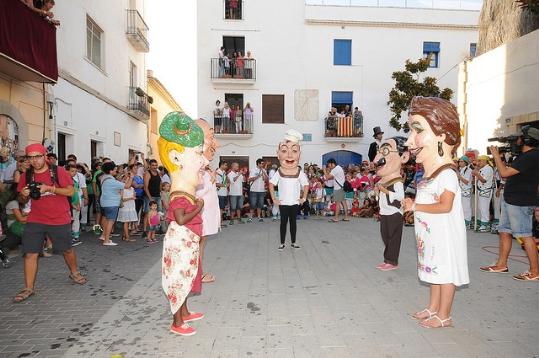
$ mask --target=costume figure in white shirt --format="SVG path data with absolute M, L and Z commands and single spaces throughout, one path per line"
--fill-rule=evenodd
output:
M 294 130 L 288 130 L 283 141 L 279 144 L 277 153 L 280 163 L 280 167 L 276 173 L 271 177 L 269 184 L 269 189 L 273 204 L 279 207 L 281 217 L 280 234 L 280 243 L 279 250 L 283 250 L 284 246 L 288 222 L 290 222 L 291 247 L 297 249 L 301 247 L 296 244 L 296 218 L 298 211 L 300 205 L 304 203 L 307 199 L 309 183 L 306 175 L 300 167 L 298 166 L 301 152 L 299 142 L 302 138 L 302 134 Z M 279 186 L 279 197 L 277 198 L 275 192 L 275 186 Z M 300 197 L 301 191 L 304 194 Z
M 377 165 L 377 175 L 381 176 L 381 180 L 377 184 L 374 191 L 379 194 L 380 220 L 380 232 L 385 246 L 384 255 L 384 262 L 378 265 L 377 268 L 383 271 L 393 270 L 398 268 L 398 260 L 400 251 L 403 227 L 403 213 L 401 202 L 404 198 L 404 192 L 403 179 L 400 174 L 401 166 L 407 162 L 410 156 L 405 146 L 406 138 L 398 136 L 387 139 L 382 143 L 374 160 Z

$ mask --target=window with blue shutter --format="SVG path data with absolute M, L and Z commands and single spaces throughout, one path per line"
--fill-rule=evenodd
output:
M 353 101 L 353 92 L 343 91 L 332 91 L 332 104 L 334 105 L 345 104 L 352 105 Z
M 423 57 L 426 58 L 430 55 L 430 62 L 429 67 L 434 68 L 440 67 L 439 66 L 439 65 L 440 43 L 441 42 L 423 42 Z
M 334 54 L 333 59 L 334 65 L 351 65 L 351 50 L 352 40 L 334 39 Z

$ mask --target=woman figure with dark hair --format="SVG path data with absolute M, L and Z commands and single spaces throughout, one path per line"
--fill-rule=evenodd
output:
M 465 225 L 461 199 L 461 191 L 452 156 L 460 144 L 460 123 L 455 106 L 443 99 L 431 97 L 414 97 L 410 107 L 408 122 L 411 130 L 406 144 L 411 154 L 416 156 L 416 162 L 424 165 L 424 176 L 418 184 L 415 202 L 410 198 L 403 199 L 404 211 L 413 211 L 415 218 L 415 232 L 418 254 L 418 275 L 420 280 L 430 284 L 430 301 L 428 307 L 414 314 L 413 318 L 419 320 L 422 327 L 429 328 L 447 327 L 452 325 L 452 320 L 450 315 L 456 287 L 469 283 Z

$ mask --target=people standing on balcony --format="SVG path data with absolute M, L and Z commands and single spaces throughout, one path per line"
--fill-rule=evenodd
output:
M 231 109 L 229 106 L 228 102 L 225 102 L 222 111 L 222 125 L 221 129 L 219 133 L 228 133 L 229 131 L 230 119 L 231 113 Z
M 237 134 L 242 133 L 243 130 L 242 125 L 242 113 L 243 113 L 241 108 L 238 104 L 236 107 L 235 114 L 235 129 Z
M 248 79 L 252 79 L 253 78 L 254 60 L 251 51 L 247 51 L 247 53 L 245 57 L 244 58 L 244 78 Z
M 245 77 L 244 76 L 244 58 L 240 52 L 237 53 L 236 64 L 236 77 L 241 78 Z
M 238 0 L 228 0 L 229 6 L 229 19 L 239 19 L 238 12 Z
M 243 127 L 244 131 L 247 133 L 252 133 L 252 125 L 254 117 L 254 112 L 249 102 L 248 101 L 243 111 L 244 120 Z
M 336 135 L 337 117 L 336 108 L 332 107 L 326 119 L 326 137 L 335 137 Z
M 213 110 L 214 120 L 214 127 L 215 133 L 221 133 L 222 117 L 222 110 L 220 107 L 221 102 L 218 100 L 216 100 L 215 105 L 214 112 Z
M 57 26 L 60 26 L 60 21 L 53 19 L 55 14 L 51 11 L 55 4 L 55 0 L 20 0 L 24 3 L 33 11 L 44 18 L 51 23 Z
M 373 128 L 375 141 L 371 143 L 369 149 L 368 153 L 369 161 L 373 162 L 378 152 L 379 147 L 380 147 L 384 132 L 381 130 L 379 126 L 377 126 Z
M 363 122 L 363 117 L 362 113 L 357 106 L 356 108 L 355 106 L 353 114 L 354 128 L 354 136 L 361 136 L 362 132 Z

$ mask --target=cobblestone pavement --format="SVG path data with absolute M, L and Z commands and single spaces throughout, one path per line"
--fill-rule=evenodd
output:
M 41 260 L 36 295 L 24 303 L 11 304 L 12 297 L 22 286 L 22 264 L 19 258 L 10 269 L 0 271 L 0 357 L 245 357 L 490 357 L 539 357 L 539 314 L 537 309 L 539 284 L 516 282 L 510 275 L 481 273 L 477 267 L 495 260 L 497 249 L 497 235 L 469 233 L 468 239 L 471 285 L 457 291 L 453 314 L 455 327 L 436 330 L 421 329 L 408 313 L 424 308 L 428 298 L 428 286 L 418 283 L 413 228 L 405 228 L 399 270 L 381 273 L 373 267 L 381 261 L 382 244 L 376 222 L 365 219 L 331 225 L 324 218 L 298 221 L 298 242 L 303 248 L 294 252 L 289 246 L 282 252 L 276 250 L 278 242 L 278 224 L 270 222 L 236 225 L 225 229 L 218 238 L 208 241 L 206 268 L 217 276 L 217 282 L 204 285 L 202 295 L 189 300 L 191 310 L 205 312 L 205 319 L 192 323 L 198 332 L 193 337 L 180 337 L 169 333 L 170 311 L 161 291 L 160 270 L 161 245 L 146 246 L 140 239 L 135 243 L 122 243 L 113 249 L 99 246 L 95 236 L 87 233 L 77 250 L 82 270 L 90 280 L 86 286 L 71 284 L 61 256 Z M 526 270 L 524 252 L 515 245 L 510 266 L 511 274 Z

